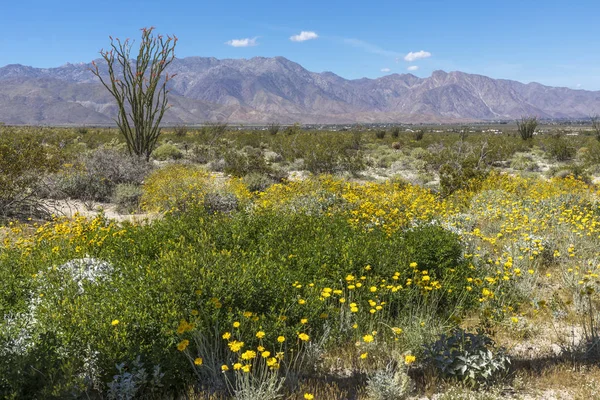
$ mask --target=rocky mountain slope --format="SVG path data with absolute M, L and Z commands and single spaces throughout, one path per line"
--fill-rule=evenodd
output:
M 283 57 L 219 60 L 214 58 L 188 57 L 174 61 L 168 72 L 178 74 L 171 82 L 170 102 L 172 106 L 163 120 L 171 124 L 191 124 L 209 121 L 227 121 L 231 123 L 265 123 L 276 121 L 283 123 L 426 122 L 449 122 L 512 119 L 525 115 L 535 115 L 541 118 L 585 118 L 600 111 L 600 92 L 549 87 L 536 83 L 527 84 L 465 73 L 436 71 L 428 78 L 420 78 L 410 74 L 394 74 L 375 79 L 347 80 L 330 72 L 314 73 Z M 0 68 L 0 121 L 10 124 L 111 124 L 116 111 L 111 97 L 90 71 L 91 64 L 67 64 L 58 68 L 42 69 L 19 65 L 10 65 Z M 106 71 L 106 65 L 100 63 L 101 69 Z

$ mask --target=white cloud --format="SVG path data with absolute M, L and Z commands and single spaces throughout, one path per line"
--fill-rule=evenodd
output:
M 318 38 L 318 34 L 312 31 L 301 31 L 301 33 L 297 35 L 290 36 L 290 40 L 296 42 L 301 42 Z
M 405 61 L 412 62 L 417 60 L 420 59 L 431 57 L 432 54 L 429 52 L 421 50 L 422 51 L 414 52 L 409 52 L 404 58 Z
M 382 67 L 381 72 L 387 73 L 391 71 L 391 69 L 389 68 L 383 68 Z
M 258 45 L 257 41 L 257 37 L 253 38 L 233 39 L 226 42 L 224 43 L 228 45 L 229 45 L 233 47 L 250 47 Z
M 417 71 L 419 68 L 419 66 L 413 65 L 414 66 L 410 66 L 406 69 L 409 71 Z

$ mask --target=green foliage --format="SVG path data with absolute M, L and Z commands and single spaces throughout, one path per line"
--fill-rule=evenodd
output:
M 174 52 L 177 38 L 169 36 L 165 38 L 161 35 L 154 37 L 152 33 L 154 28 L 143 28 L 139 51 L 134 65 L 131 53 L 132 42 L 128 39 L 124 41 L 111 39 L 111 50 L 99 52 L 108 65 L 109 79 L 103 78 L 100 73 L 99 67 L 93 62 L 92 71 L 115 99 L 118 107 L 118 117 L 116 121 L 120 131 L 126 141 L 130 154 L 149 160 L 151 154 L 155 147 L 160 134 L 160 123 L 168 106 L 167 93 L 168 95 L 167 83 L 172 77 L 167 73 L 163 76 L 166 69 L 175 58 Z
M 517 121 L 517 129 L 520 135 L 523 140 L 528 140 L 532 139 L 536 128 L 538 124 L 537 117 L 527 117 L 523 116 L 521 119 Z
M 276 183 L 274 179 L 267 175 L 254 172 L 244 176 L 243 181 L 247 188 L 252 192 L 259 192 L 263 191 L 273 184 Z
M 80 156 L 75 164 L 68 164 L 58 173 L 49 178 L 49 196 L 56 198 L 68 197 L 74 199 L 79 199 L 87 202 L 92 201 L 111 201 L 117 184 L 125 184 L 140 185 L 152 168 L 150 164 L 139 158 L 129 156 L 119 151 L 108 148 L 101 147 L 95 150 Z
M 386 135 L 386 131 L 384 130 L 377 130 L 375 134 L 376 138 L 379 139 L 384 139 Z
M 273 122 L 275 123 L 271 123 L 268 127 L 268 130 L 269 134 L 274 135 L 276 135 L 279 131 L 281 127 L 279 123 Z
M 428 158 L 429 167 L 437 171 L 440 178 L 440 192 L 442 196 L 446 197 L 459 190 L 468 188 L 472 184 L 478 181 L 489 173 L 489 169 L 487 157 L 489 153 L 488 145 L 485 141 L 479 149 L 467 143 L 459 142 L 455 146 L 445 148 L 435 153 L 431 153 Z
M 185 137 L 187 134 L 188 129 L 187 128 L 185 125 L 176 125 L 173 130 L 176 137 Z
M 183 158 L 183 153 L 174 145 L 170 143 L 164 143 L 155 149 L 151 156 L 158 161 L 177 160 Z
M 425 359 L 439 376 L 461 380 L 472 386 L 488 385 L 505 376 L 508 371 L 510 360 L 503 349 L 495 349 L 493 340 L 482 332 L 470 333 L 460 329 L 455 329 L 450 335 L 443 334 L 437 341 L 425 347 Z
M 392 138 L 397 139 L 399 137 L 400 131 L 400 127 L 396 126 L 395 126 L 390 129 L 390 133 Z
M 420 141 L 424 138 L 425 132 L 425 130 L 423 129 L 418 129 L 414 131 L 413 132 L 413 139 L 416 141 Z
M 270 167 L 266 161 L 261 149 L 250 147 L 246 147 L 242 150 L 232 149 L 227 149 L 224 154 L 224 159 L 225 163 L 224 172 L 233 176 L 242 177 L 251 173 L 266 173 L 270 172 Z
M 547 147 L 547 151 L 550 157 L 555 160 L 561 162 L 569 160 L 575 157 L 576 153 L 576 148 L 571 145 L 568 140 L 561 135 L 548 139 L 545 143 Z
M 24 135 L 7 133 L 0 136 L 0 219 L 15 218 L 40 217 L 46 214 L 44 207 L 40 204 L 35 195 L 42 177 L 46 174 L 57 169 L 60 164 L 60 156 L 41 144 L 40 138 L 35 135 Z

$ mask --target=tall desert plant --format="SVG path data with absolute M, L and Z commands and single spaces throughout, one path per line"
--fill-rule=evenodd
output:
M 521 120 L 517 120 L 517 128 L 520 135 L 523 140 L 528 140 L 532 138 L 536 128 L 538 124 L 537 117 L 522 117 Z
M 91 70 L 116 100 L 118 108 L 118 116 L 116 122 L 121 133 L 125 138 L 130 153 L 148 160 L 155 147 L 161 131 L 159 126 L 165 112 L 168 108 L 167 93 L 168 95 L 167 82 L 175 76 L 164 72 L 175 57 L 174 50 L 178 38 L 169 36 L 165 39 L 162 35 L 154 36 L 152 28 L 142 28 L 142 37 L 137 58 L 133 61 L 130 56 L 133 42 L 128 39 L 124 41 L 110 37 L 111 41 L 111 50 L 99 52 L 108 66 L 109 78 L 102 78 L 98 64 L 94 62 Z

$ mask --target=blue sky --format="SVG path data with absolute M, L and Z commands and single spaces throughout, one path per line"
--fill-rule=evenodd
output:
M 0 21 L 0 66 L 13 63 L 43 67 L 55 67 L 70 62 L 88 62 L 98 57 L 98 51 L 109 46 L 109 36 L 138 38 L 141 26 L 156 26 L 156 32 L 178 35 L 177 56 L 213 56 L 219 58 L 250 58 L 256 56 L 284 56 L 312 71 L 331 71 L 345 78 L 378 77 L 391 73 L 411 73 L 425 78 L 438 68 L 447 71 L 457 70 L 526 82 L 534 81 L 549 85 L 600 91 L 600 1 L 586 0 L 565 1 L 551 0 L 380 1 L 312 1 L 164 1 L 144 0 L 56 1 L 21 0 L 3 2 Z M 301 34 L 296 42 L 290 39 Z

